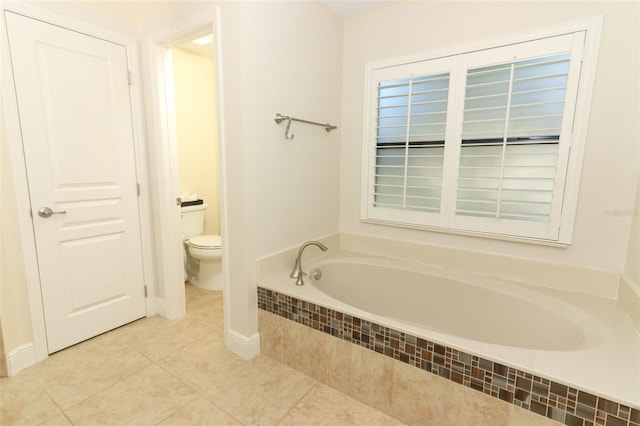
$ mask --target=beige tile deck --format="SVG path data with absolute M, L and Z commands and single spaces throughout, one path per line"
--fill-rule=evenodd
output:
M 203 425 L 402 425 L 399 421 L 316 381 L 312 378 L 271 358 L 260 356 L 250 361 L 246 361 L 225 350 L 223 340 L 222 294 L 187 286 L 187 316 L 172 322 L 158 317 L 145 318 L 62 351 L 11 378 L 0 379 L 0 422 L 1 426 L 22 425 Z

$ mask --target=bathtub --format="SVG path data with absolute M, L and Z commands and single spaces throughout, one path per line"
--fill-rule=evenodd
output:
M 335 313 L 328 321 L 346 318 L 354 318 L 386 327 L 395 334 L 410 336 L 412 345 L 429 342 L 431 348 L 452 348 L 477 364 L 478 360 L 487 360 L 507 366 L 525 377 L 538 378 L 547 388 L 546 398 L 551 398 L 548 385 L 569 386 L 603 399 L 640 409 L 640 336 L 616 301 L 577 294 L 434 266 L 337 250 L 302 265 L 306 273 L 304 286 L 295 286 L 287 271 L 260 280 L 259 290 L 264 289 L 305 302 L 304 306 L 321 307 Z M 514 388 L 516 378 L 510 379 L 511 386 L 505 384 L 505 389 Z M 352 336 L 348 324 L 345 329 Z
M 584 349 L 600 345 L 604 338 L 604 329 L 594 316 L 559 299 L 519 285 L 508 284 L 483 277 L 471 277 L 467 274 L 439 270 L 405 262 L 357 257 L 349 258 L 337 258 L 322 260 L 310 267 L 311 284 L 326 295 L 359 309 L 408 325 L 443 335 L 468 339 L 478 342 L 519 348 L 552 351 Z

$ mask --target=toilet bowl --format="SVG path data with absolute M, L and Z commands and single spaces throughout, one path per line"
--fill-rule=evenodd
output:
M 189 252 L 190 256 L 199 261 L 199 275 L 198 282 L 193 285 L 210 290 L 222 290 L 223 286 L 222 271 L 222 252 L 221 237 L 217 235 L 202 235 L 189 238 L 188 243 Z

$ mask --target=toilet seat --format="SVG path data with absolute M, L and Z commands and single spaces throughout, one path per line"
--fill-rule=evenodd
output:
M 191 247 L 203 250 L 212 250 L 221 248 L 221 237 L 218 235 L 203 235 L 201 236 L 197 236 L 190 238 L 188 243 L 190 247 Z

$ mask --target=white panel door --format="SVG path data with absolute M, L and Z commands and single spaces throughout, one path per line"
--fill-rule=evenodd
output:
M 146 311 L 137 188 L 126 51 L 124 46 L 6 11 L 6 20 L 28 178 L 49 354 L 144 316 Z M 41 208 L 50 208 L 53 214 L 47 217 L 38 213 Z

